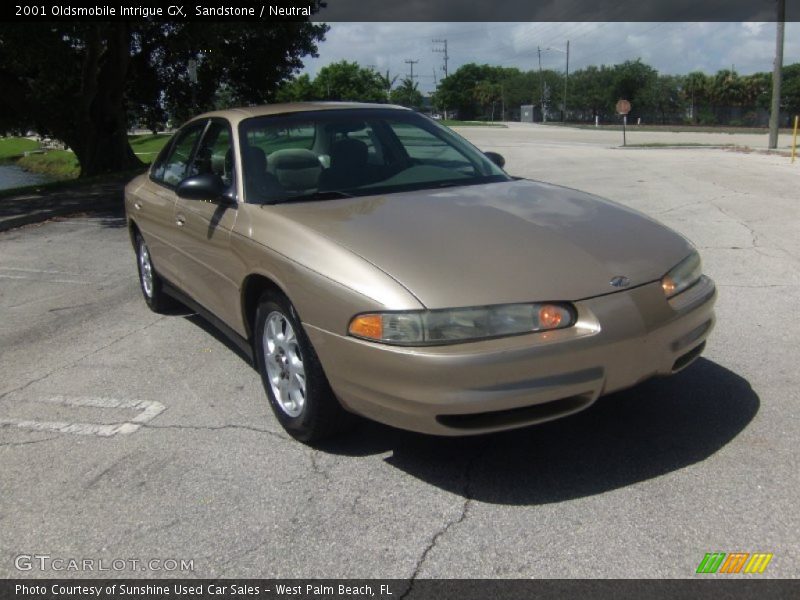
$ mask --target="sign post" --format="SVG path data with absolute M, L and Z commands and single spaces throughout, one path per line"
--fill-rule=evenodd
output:
M 627 116 L 631 109 L 631 105 L 629 101 L 624 99 L 620 99 L 616 104 L 616 112 L 623 116 L 623 146 L 626 146 L 626 134 Z

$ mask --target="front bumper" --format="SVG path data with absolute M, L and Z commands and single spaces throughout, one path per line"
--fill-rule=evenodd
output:
M 667 375 L 682 369 L 698 357 L 714 324 L 713 305 L 717 296 L 713 281 L 705 276 L 690 289 L 667 301 L 659 282 L 574 303 L 578 311 L 577 324 L 569 329 L 454 345 L 410 348 L 377 344 L 305 326 L 336 395 L 347 409 L 377 421 L 408 430 L 440 435 L 459 435 L 485 433 L 547 421 L 577 412 L 591 405 L 599 396 L 632 386 L 655 375 Z

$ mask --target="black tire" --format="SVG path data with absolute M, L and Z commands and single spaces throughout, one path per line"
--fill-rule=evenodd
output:
M 160 313 L 168 312 L 177 306 L 178 302 L 164 292 L 162 280 L 155 271 L 150 258 L 149 250 L 142 236 L 137 232 L 135 236 L 137 267 L 141 292 L 147 305 L 153 312 Z M 149 270 L 149 278 L 146 272 Z
M 355 416 L 344 410 L 331 389 L 315 351 L 303 329 L 295 310 L 289 301 L 280 295 L 267 293 L 260 300 L 256 315 L 254 345 L 258 367 L 269 402 L 275 416 L 281 425 L 292 437 L 306 444 L 312 444 L 348 430 L 355 421 Z M 284 337 L 280 346 L 273 344 L 271 351 L 264 334 L 270 324 Z M 302 370 L 304 385 L 300 384 L 291 366 L 293 359 L 299 359 Z M 285 390 L 292 390 L 298 401 L 290 401 L 291 393 L 278 392 L 284 400 L 280 401 L 274 389 L 285 383 Z M 287 335 L 288 329 L 281 325 L 288 324 L 295 336 Z M 281 362 L 281 349 L 285 360 Z M 273 341 L 275 335 L 267 334 Z M 298 393 L 301 387 L 304 394 Z M 272 358 L 267 357 L 268 351 Z

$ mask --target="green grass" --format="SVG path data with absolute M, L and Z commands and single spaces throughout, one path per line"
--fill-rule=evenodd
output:
M 655 148 L 691 147 L 707 147 L 714 148 L 735 146 L 735 144 L 729 143 L 714 144 L 708 143 L 678 142 L 680 143 L 658 142 L 654 142 L 650 143 L 630 143 L 626 144 L 626 147 Z
M 33 172 L 48 175 L 55 178 L 64 180 L 77 178 L 80 172 L 80 168 L 76 157 L 73 152 L 65 150 L 52 150 L 44 153 L 31 154 L 18 160 L 16 164 L 24 169 Z
M 491 122 L 485 121 L 468 121 L 452 120 L 448 119 L 439 121 L 440 123 L 449 127 L 471 127 L 475 126 L 494 127 L 507 128 L 507 125 L 500 123 Z
M 173 135 L 169 134 L 157 134 L 155 135 L 140 135 L 129 136 L 129 142 L 134 152 L 141 161 L 149 165 Z
M 38 142 L 26 138 L 12 137 L 0 137 L 0 161 L 22 156 L 26 152 L 36 150 L 40 147 Z
M 768 134 L 768 128 L 756 127 L 721 126 L 681 125 L 638 125 L 628 122 L 627 131 L 632 132 L 666 132 L 689 133 L 703 133 L 746 134 L 763 135 Z M 558 127 L 567 127 L 583 129 L 593 129 L 611 131 L 622 131 L 622 122 L 615 124 L 601 124 L 596 128 L 593 123 L 575 123 L 547 122 L 543 125 Z M 791 128 L 781 128 L 780 135 L 791 134 Z
M 57 180 L 65 181 L 75 179 L 79 176 L 80 170 L 79 164 L 73 152 L 66 150 L 52 150 L 20 157 L 24 152 L 40 148 L 38 143 L 24 138 L 0 138 L 0 160 L 7 160 L 16 159 L 16 164 L 27 171 L 47 175 Z M 129 141 L 134 152 L 143 163 L 150 164 L 170 138 L 170 134 L 129 136 Z

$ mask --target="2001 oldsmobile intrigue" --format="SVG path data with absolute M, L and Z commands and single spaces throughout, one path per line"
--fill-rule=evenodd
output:
M 148 173 L 135 179 L 126 187 L 126 209 L 145 301 L 155 312 L 166 309 L 174 297 L 202 313 L 252 357 L 259 368 L 272 409 L 283 427 L 297 439 L 311 443 L 344 428 L 354 413 L 401 428 L 443 435 L 473 434 L 523 426 L 568 415 L 591 405 L 600 395 L 626 388 L 654 375 L 675 373 L 700 355 L 714 320 L 715 285 L 702 273 L 699 255 L 683 237 L 637 212 L 579 191 L 507 176 L 500 155 L 482 153 L 448 129 L 412 111 L 384 105 L 321 103 L 244 108 L 206 114 L 189 121 L 163 150 Z

